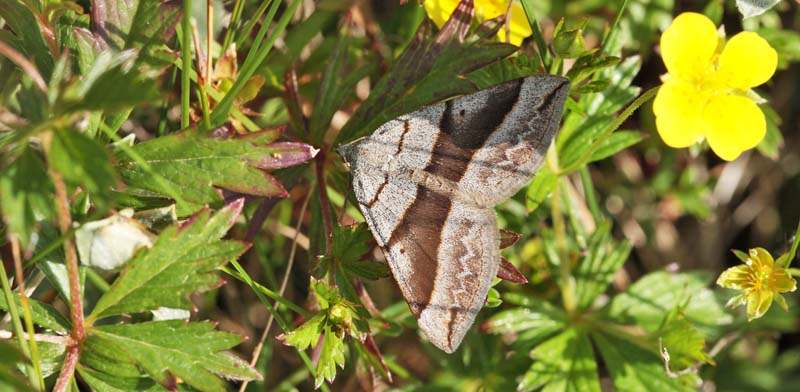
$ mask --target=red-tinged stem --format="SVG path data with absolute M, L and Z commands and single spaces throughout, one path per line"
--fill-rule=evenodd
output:
M 62 392 L 68 390 L 72 376 L 77 365 L 80 353 L 80 345 L 74 345 L 69 347 L 68 347 L 64 365 L 60 373 L 53 391 L 56 392 Z
M 59 377 L 55 391 L 64 391 L 68 386 L 75 369 L 85 335 L 83 308 L 81 298 L 78 261 L 74 240 L 70 237 L 63 242 L 70 290 L 70 310 L 72 325 L 72 337 L 76 344 L 68 348 L 67 359 Z M 60 228 L 63 233 L 67 233 L 71 225 L 71 216 L 69 210 L 69 203 L 67 195 L 66 185 L 60 172 L 51 169 L 51 176 L 55 187 L 57 214 Z

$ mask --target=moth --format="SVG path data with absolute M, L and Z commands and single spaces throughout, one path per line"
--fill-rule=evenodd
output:
M 483 305 L 500 263 L 500 237 L 494 207 L 513 195 L 529 182 L 542 163 L 558 127 L 569 88 L 568 79 L 551 75 L 535 75 L 510 81 L 403 115 L 382 125 L 371 135 L 342 146 L 337 150 L 351 170 L 355 195 L 363 215 L 422 331 L 434 345 L 448 353 L 456 351 Z

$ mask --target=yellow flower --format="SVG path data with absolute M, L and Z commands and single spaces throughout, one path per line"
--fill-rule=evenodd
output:
M 661 36 L 661 53 L 668 72 L 666 80 L 659 90 L 653 105 L 658 133 L 667 145 L 677 148 L 687 147 L 705 138 L 714 152 L 721 158 L 729 161 L 736 158 L 744 151 L 755 147 L 764 138 L 766 131 L 765 116 L 748 93 L 750 89 L 768 81 L 775 72 L 777 64 L 777 52 L 758 34 L 751 32 L 740 32 L 724 43 L 717 33 L 717 29 L 711 20 L 699 13 L 681 13 Z
M 507 22 L 510 35 L 508 42 L 519 47 L 523 39 L 531 35 L 532 31 L 521 4 L 515 1 L 511 5 L 510 17 Z M 426 0 L 424 6 L 427 14 L 440 29 L 443 26 L 455 9 L 460 0 Z M 510 0 L 475 0 L 474 4 L 475 14 L 479 20 L 489 20 L 505 14 L 508 9 Z M 506 26 L 503 26 L 498 33 L 498 37 L 502 42 L 506 42 Z
M 717 284 L 726 288 L 741 290 L 744 292 L 735 296 L 728 302 L 728 306 L 733 307 L 746 303 L 748 321 L 765 315 L 774 299 L 784 310 L 788 310 L 785 300 L 780 293 L 796 291 L 796 283 L 786 268 L 776 263 L 771 255 L 763 248 L 749 249 L 749 255 L 740 252 L 736 255 L 746 263 L 725 270 L 718 278 Z

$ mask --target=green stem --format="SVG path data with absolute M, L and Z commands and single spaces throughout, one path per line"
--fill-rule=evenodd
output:
M 264 26 L 268 26 L 281 2 L 274 4 L 272 0 L 268 0 L 262 2 L 256 10 L 254 14 L 251 18 L 248 18 L 248 23 L 246 24 L 242 33 L 236 41 L 237 47 L 241 47 L 252 32 L 253 29 L 258 22 L 268 7 L 272 4 L 273 7 L 270 10 L 271 18 L 269 14 L 262 25 L 262 31 Z M 260 29 L 259 33 L 260 39 L 255 39 L 253 45 L 250 50 L 253 51 L 257 51 L 261 43 L 261 39 L 264 39 Z
M 204 84 L 200 84 L 198 94 L 200 99 L 202 111 L 202 118 L 204 127 L 207 132 L 211 130 L 210 111 L 209 107 L 209 103 L 207 91 Z
M 655 86 L 641 95 L 629 105 L 626 109 L 621 112 L 619 116 L 600 133 L 587 151 L 571 166 L 567 168 L 563 168 L 556 174 L 561 175 L 570 173 L 576 170 L 585 164 L 597 150 L 601 147 L 603 142 L 616 130 L 644 103 L 654 98 L 661 86 Z
M 596 197 L 596 194 L 588 167 L 584 165 L 579 169 L 580 177 L 583 188 L 587 205 L 591 213 L 596 225 L 602 222 L 602 217 Z
M 238 262 L 232 260 L 231 264 L 235 267 L 235 271 L 223 266 L 221 270 L 227 274 L 243 282 L 252 288 L 257 295 L 265 295 L 271 299 L 285 306 L 291 310 L 305 318 L 310 318 L 314 315 L 301 307 L 287 300 L 277 293 L 256 282 L 243 270 Z M 285 329 L 286 326 L 281 324 L 281 328 L 287 331 L 292 328 Z M 278 314 L 273 314 L 277 322 L 278 320 Z
M 267 308 L 271 313 L 281 329 L 285 332 L 292 330 L 291 325 L 286 322 L 264 297 L 265 294 L 274 300 L 285 305 L 307 319 L 312 317 L 313 315 L 282 297 L 276 293 L 262 286 L 253 280 L 236 260 L 231 260 L 231 264 L 236 271 L 233 271 L 226 267 L 222 267 L 221 270 L 233 277 L 242 281 L 251 287 L 258 298 Z M 304 364 L 311 374 L 313 378 L 316 378 L 316 373 L 314 365 L 305 352 L 301 350 L 296 350 Z M 330 391 L 324 383 L 320 388 L 324 391 Z
M 533 31 L 533 35 L 542 63 L 542 67 L 546 70 L 550 70 L 550 53 L 544 38 L 543 33 L 534 13 L 533 0 L 520 0 L 529 23 Z
M 24 338 L 24 330 L 20 318 L 19 311 L 16 304 L 15 298 L 9 284 L 9 279 L 5 270 L 4 263 L 0 257 L 0 282 L 10 315 L 14 331 L 14 333 L 18 339 L 20 348 L 26 357 L 30 358 L 30 349 Z
M 240 0 L 236 0 L 233 8 L 230 21 L 223 40 L 223 43 L 220 54 L 222 57 L 226 51 L 233 41 L 233 38 L 235 34 L 235 29 L 239 22 L 243 9 L 244 1 Z
M 181 128 L 187 128 L 190 123 L 190 93 L 191 85 L 188 71 L 191 67 L 192 60 L 191 53 L 191 44 L 192 40 L 191 33 L 191 24 L 192 0 L 183 0 L 183 14 L 180 33 L 181 41 L 181 54 L 182 64 L 181 87 Z
M 215 108 L 211 116 L 211 121 L 212 125 L 220 124 L 224 121 L 231 109 L 234 99 L 245 85 L 250 78 L 254 75 L 259 65 L 263 63 L 274 44 L 288 25 L 300 4 L 300 0 L 293 0 L 291 5 L 284 11 L 276 26 L 265 43 L 250 51 L 234 84 Z M 273 7 L 265 20 L 259 35 L 266 30 L 271 18 L 274 14 L 273 11 L 277 12 L 277 7 Z M 273 4 L 279 4 L 278 1 Z
M 798 249 L 798 245 L 800 245 L 800 221 L 797 227 L 792 245 L 790 250 L 787 256 L 783 262 L 785 267 L 787 267 L 791 264 L 795 257 Z
M 562 204 L 561 189 L 563 186 L 560 182 L 563 178 L 559 178 L 556 183 L 556 187 L 551 199 L 551 203 L 553 226 L 559 258 L 559 265 L 561 285 L 562 299 L 566 314 L 573 315 L 577 307 L 576 303 L 574 282 L 571 276 L 569 256 L 568 255 L 566 227 L 562 210 Z M 557 150 L 552 143 L 547 154 L 547 160 L 549 168 L 555 173 L 559 172 Z
M 614 21 L 611 27 L 603 40 L 601 48 L 598 54 L 606 53 L 608 46 L 612 40 L 614 35 L 617 31 L 621 17 L 623 14 L 629 0 L 623 0 L 622 4 L 619 11 L 616 16 Z

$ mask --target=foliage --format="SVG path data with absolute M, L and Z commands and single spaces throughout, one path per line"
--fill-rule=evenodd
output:
M 785 1 L 747 1 L 682 4 L 668 0 L 617 3 L 478 0 L 376 1 L 256 1 L 212 2 L 144 0 L 4 0 L 0 2 L 0 245 L 0 390 L 298 390 L 323 389 L 619 391 L 758 390 L 796 390 L 798 358 L 795 281 L 800 212 L 794 200 L 798 189 L 796 135 L 786 131 L 799 121 L 787 103 L 800 99 L 794 78 L 800 58 L 797 7 Z M 539 73 L 561 75 L 572 82 L 559 131 L 532 183 L 496 209 L 503 252 L 498 273 L 478 318 L 456 353 L 447 355 L 424 341 L 361 214 L 337 146 L 365 136 L 400 115 L 507 81 Z M 712 97 L 747 103 L 738 111 L 722 111 L 713 131 L 689 127 Z M 755 110 L 764 117 L 754 133 L 742 113 Z

